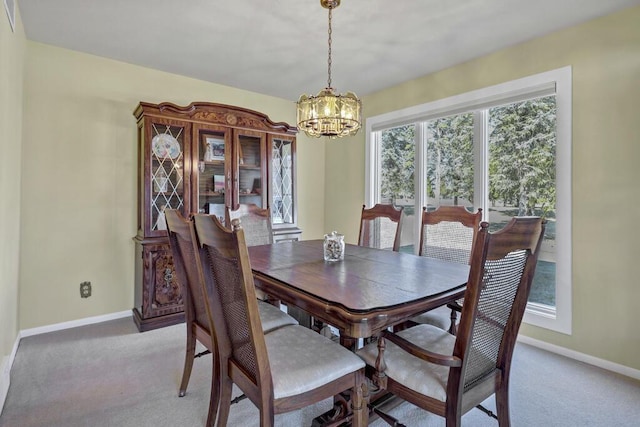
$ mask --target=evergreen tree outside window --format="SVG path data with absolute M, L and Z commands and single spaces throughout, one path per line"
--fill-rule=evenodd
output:
M 540 215 L 545 217 L 548 222 L 525 321 L 565 333 L 571 330 L 571 230 L 570 181 L 571 110 L 570 71 L 568 67 L 505 84 L 368 119 L 367 166 L 368 186 L 365 197 L 368 203 L 392 203 L 404 206 L 411 222 L 403 227 L 402 251 L 416 253 L 419 228 L 414 214 L 424 206 L 431 210 L 441 205 L 463 205 L 472 212 L 481 207 L 492 231 L 500 229 L 514 216 Z

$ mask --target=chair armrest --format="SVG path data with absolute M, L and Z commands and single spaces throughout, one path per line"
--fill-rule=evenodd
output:
M 443 366 L 454 367 L 461 367 L 462 361 L 459 357 L 446 355 L 435 353 L 420 347 L 397 335 L 388 331 L 383 331 L 381 337 L 390 341 L 412 355 L 426 361 Z

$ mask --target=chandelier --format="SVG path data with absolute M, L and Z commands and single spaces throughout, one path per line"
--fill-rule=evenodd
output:
M 309 136 L 315 137 L 326 136 L 333 139 L 350 135 L 355 135 L 361 126 L 361 102 L 352 91 L 345 94 L 336 94 L 331 86 L 331 80 L 332 10 L 340 5 L 340 0 L 320 0 L 321 5 L 328 10 L 328 85 L 315 96 L 302 94 L 297 103 L 297 126 Z

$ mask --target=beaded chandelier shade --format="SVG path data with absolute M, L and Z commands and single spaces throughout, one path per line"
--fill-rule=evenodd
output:
M 361 126 L 361 102 L 352 91 L 345 94 L 336 94 L 331 86 L 331 69 L 332 23 L 332 10 L 340 5 L 340 0 L 320 0 L 321 5 L 328 10 L 328 85 L 316 95 L 301 95 L 297 103 L 297 126 L 309 136 L 316 137 L 327 136 L 332 139 L 356 134 Z

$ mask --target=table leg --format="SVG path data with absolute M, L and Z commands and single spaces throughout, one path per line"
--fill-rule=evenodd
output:
M 352 351 L 355 351 L 358 340 L 356 338 L 348 337 L 345 336 L 341 334 L 340 337 L 340 344 L 344 347 Z

